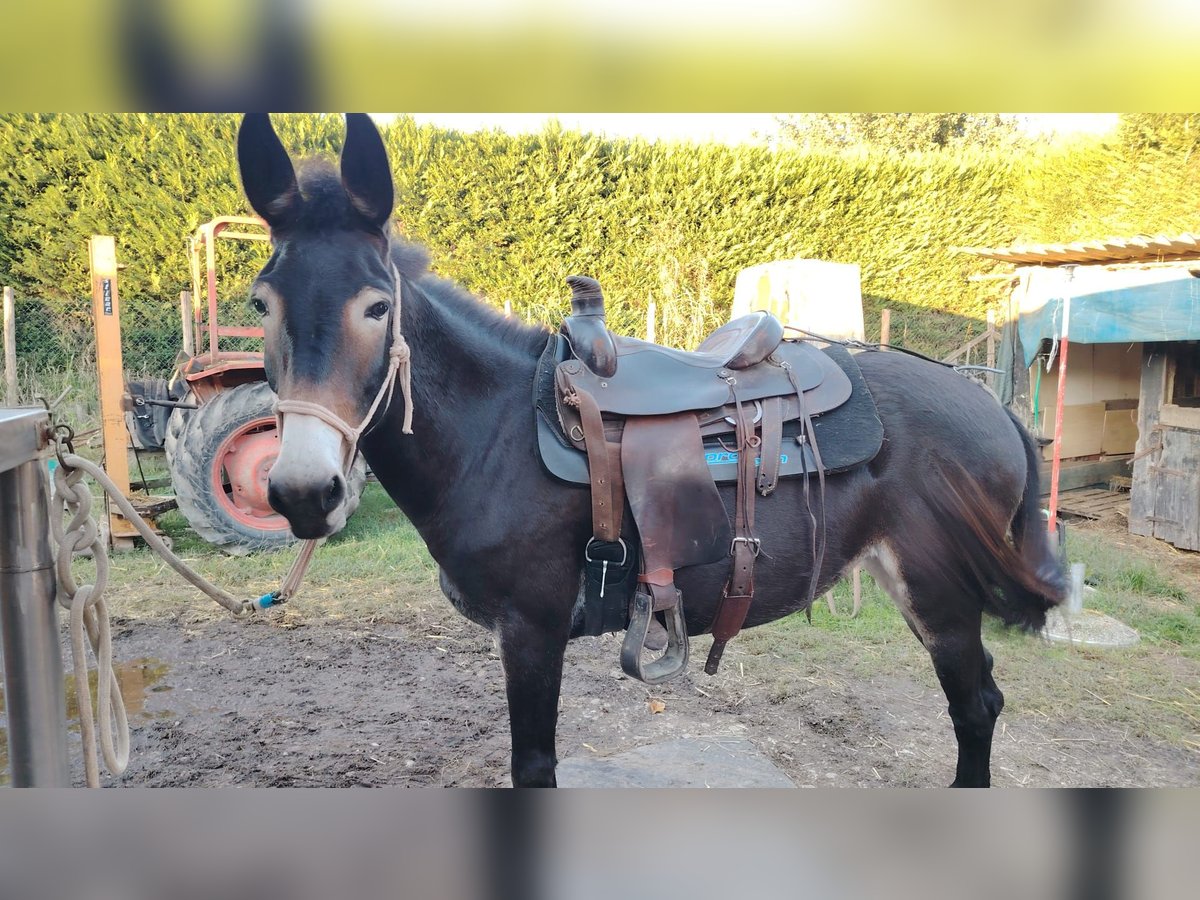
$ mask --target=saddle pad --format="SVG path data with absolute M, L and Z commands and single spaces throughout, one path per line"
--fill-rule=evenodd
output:
M 831 345 L 821 351 L 845 373 L 851 385 L 850 397 L 845 403 L 812 419 L 825 471 L 831 473 L 844 472 L 871 461 L 882 446 L 884 431 L 871 393 L 852 354 L 840 345 Z M 586 454 L 574 448 L 562 433 L 556 408 L 555 369 L 571 353 L 566 339 L 555 333 L 550 338 L 539 361 L 534 384 L 534 407 L 540 459 L 547 470 L 562 481 L 590 487 Z M 805 470 L 815 472 L 815 465 L 810 450 L 796 445 L 795 436 L 799 431 L 799 422 L 785 422 L 780 475 L 785 478 L 801 476 Z M 704 438 L 704 454 L 710 473 L 717 483 L 734 483 L 737 476 L 737 455 L 724 449 L 719 440 L 725 435 L 711 435 Z M 727 437 L 724 444 L 732 445 L 732 437 Z

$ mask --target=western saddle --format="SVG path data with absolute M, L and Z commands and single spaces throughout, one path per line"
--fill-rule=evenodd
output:
M 810 472 L 820 479 L 819 524 L 811 509 L 814 566 L 808 595 L 811 602 L 823 554 L 823 468 L 811 417 L 844 404 L 852 392 L 849 377 L 825 354 L 808 343 L 784 340 L 784 328 L 772 315 L 756 311 L 717 329 L 692 353 L 610 333 L 606 326 L 602 290 L 594 279 L 571 276 L 572 313 L 561 325 L 572 355 L 557 365 L 554 376 L 557 413 L 564 437 L 578 450 L 586 452 L 592 499 L 593 535 L 584 553 L 592 580 L 598 579 L 600 598 L 612 584 L 611 571 L 630 558 L 621 531 L 627 502 L 635 524 L 642 554 L 620 660 L 626 673 L 652 684 L 679 674 L 687 666 L 688 642 L 680 593 L 674 583 L 675 569 L 732 558 L 732 569 L 712 628 L 714 642 L 704 670 L 715 675 L 726 643 L 741 629 L 753 598 L 755 562 L 761 548 L 754 526 L 755 494 L 768 495 L 777 487 L 782 461 L 790 458 L 784 444 L 784 422 L 795 422 L 793 439 L 806 481 Z M 704 438 L 717 439 L 736 466 L 736 497 L 733 530 L 705 458 Z M 663 614 L 667 633 L 666 651 L 657 659 L 643 662 L 648 635 L 656 613 Z

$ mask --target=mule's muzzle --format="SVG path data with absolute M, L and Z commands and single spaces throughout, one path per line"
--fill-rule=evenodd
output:
M 268 500 L 272 508 L 287 519 L 294 534 L 300 539 L 314 539 L 328 536 L 339 530 L 345 524 L 345 516 L 342 510 L 347 494 L 346 480 L 340 472 L 328 478 L 314 479 L 293 479 L 271 476 L 268 487 Z

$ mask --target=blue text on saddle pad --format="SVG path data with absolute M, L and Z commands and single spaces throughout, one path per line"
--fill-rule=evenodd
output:
M 739 453 L 735 451 L 712 451 L 704 453 L 706 462 L 709 466 L 738 463 L 739 458 Z M 780 460 L 781 464 L 786 464 L 790 457 L 785 453 L 780 453 Z M 761 466 L 761 457 L 755 457 L 754 463 L 756 467 Z

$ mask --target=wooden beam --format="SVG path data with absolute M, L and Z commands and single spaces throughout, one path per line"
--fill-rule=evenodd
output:
M 1161 457 L 1162 437 L 1160 418 L 1165 393 L 1167 362 L 1164 344 L 1147 343 L 1143 346 L 1138 413 L 1138 434 L 1132 471 L 1129 525 L 1131 533 L 1153 537 L 1155 512 L 1156 478 L 1151 468 Z
M 1116 457 L 1100 460 L 1062 464 L 1060 471 L 1060 491 L 1068 491 L 1095 485 L 1106 485 L 1113 476 L 1128 475 L 1130 471 L 1130 461 L 1133 457 Z M 1039 467 L 1039 480 L 1042 496 L 1047 496 L 1049 492 L 1049 480 L 1051 473 L 1051 462 L 1040 462 Z

